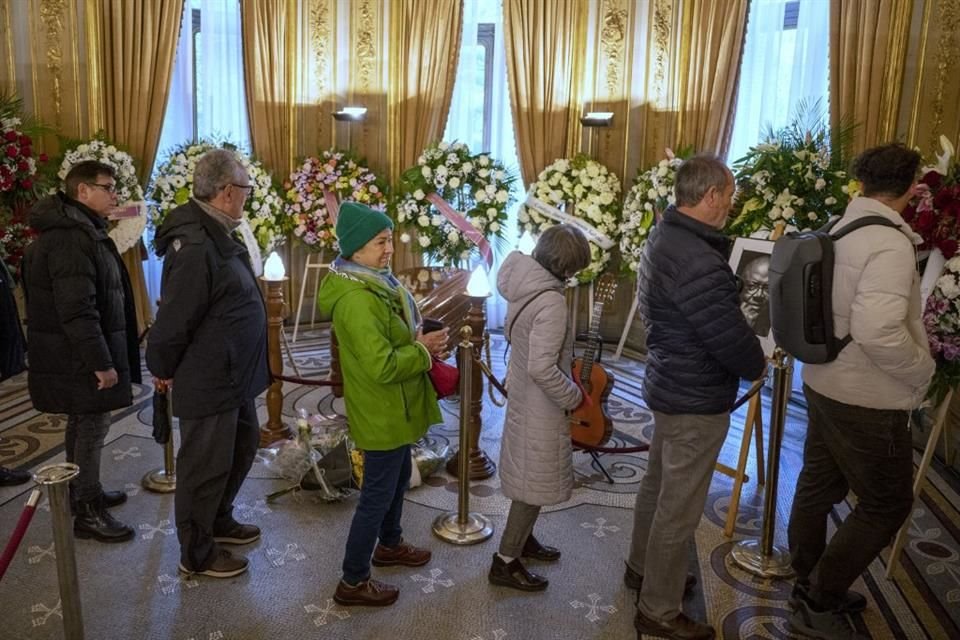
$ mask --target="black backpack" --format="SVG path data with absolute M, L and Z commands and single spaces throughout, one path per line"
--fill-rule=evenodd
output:
M 835 233 L 829 232 L 841 218 L 836 217 L 818 230 L 788 233 L 775 242 L 772 252 L 769 271 L 769 309 L 774 342 L 796 359 L 804 363 L 819 364 L 833 361 L 851 340 L 850 334 L 838 339 L 834 333 L 832 298 L 834 266 L 834 242 L 847 234 L 869 225 L 879 225 L 898 228 L 898 225 L 881 216 L 868 216 L 854 221 Z

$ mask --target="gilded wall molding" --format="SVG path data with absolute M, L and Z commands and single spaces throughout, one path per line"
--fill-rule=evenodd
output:
M 376 65 L 376 58 L 377 54 L 375 14 L 371 0 L 364 0 L 360 5 L 357 12 L 356 46 L 354 50 L 354 55 L 356 60 L 357 82 L 356 88 L 363 93 L 368 93 L 372 88 L 372 81 Z
M 67 8 L 65 0 L 41 0 L 39 7 L 39 16 L 43 25 L 45 37 L 45 67 L 50 76 L 51 84 L 51 96 L 53 107 L 53 124 L 58 129 L 62 129 L 63 93 L 63 53 L 62 46 L 63 18 Z
M 11 88 L 16 87 L 16 63 L 15 65 L 13 34 L 10 19 L 10 0 L 0 0 L 0 35 L 3 39 L 4 45 L 4 52 L 6 59 L 6 63 L 3 68 L 4 75 L 0 79 L 0 87 L 9 92 Z
M 945 94 L 951 81 L 956 85 L 956 68 L 957 62 L 960 58 L 960 33 L 960 0 L 939 0 L 937 21 L 939 29 L 935 59 L 937 77 L 933 95 L 932 113 L 929 143 L 930 148 L 937 148 L 939 136 L 944 126 Z M 954 103 L 953 108 L 958 108 Z
M 670 38 L 673 22 L 673 0 L 654 0 L 652 24 L 653 46 L 653 96 L 658 106 L 663 106 L 666 95 L 666 87 L 667 69 L 670 58 Z
M 605 70 L 607 93 L 609 97 L 622 96 L 621 80 L 623 76 L 624 62 L 624 49 L 626 29 L 628 14 L 622 2 L 609 1 L 605 5 L 600 36 L 601 47 L 606 58 Z

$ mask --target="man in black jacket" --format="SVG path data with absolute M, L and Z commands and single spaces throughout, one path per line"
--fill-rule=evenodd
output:
M 39 411 L 68 414 L 65 436 L 66 460 L 78 464 L 80 473 L 71 484 L 71 501 L 75 506 L 74 535 L 106 542 L 124 542 L 134 536 L 133 529 L 116 521 L 106 509 L 126 501 L 126 494 L 121 491 L 104 492 L 100 483 L 101 450 L 110 425 L 110 412 L 132 404 L 132 382 L 140 382 L 140 366 L 135 308 L 128 274 L 112 239 L 108 236 L 106 218 L 116 205 L 114 168 L 92 160 L 76 164 L 65 177 L 65 191 L 38 201 L 30 212 L 30 224 L 40 235 L 25 251 L 24 278 L 27 301 L 29 363 L 28 384 L 33 406 Z
M 252 190 L 249 177 L 233 150 L 217 149 L 205 153 L 195 165 L 192 200 L 170 212 L 156 235 L 157 254 L 164 257 L 160 306 L 148 340 L 147 363 L 160 389 L 173 385 L 173 414 L 180 418 L 181 443 L 178 454 L 175 512 L 181 550 L 180 571 L 227 579 L 247 570 L 247 560 L 222 548 L 218 544 L 246 545 L 260 539 L 260 530 L 256 526 L 238 523 L 233 517 L 233 503 L 255 457 L 259 439 L 259 427 L 254 400 L 268 385 L 265 306 L 245 247 L 231 234 L 240 225 L 246 200 Z
M 737 281 L 727 263 L 728 241 L 720 232 L 730 211 L 735 179 L 725 165 L 713 156 L 699 155 L 688 160 L 678 169 L 675 183 L 676 207 L 670 206 L 648 240 L 642 256 L 639 281 L 639 306 L 647 331 L 648 356 L 642 393 L 656 420 L 647 469 L 636 499 L 632 543 L 624 581 L 639 591 L 635 627 L 640 634 L 686 640 L 707 640 L 715 636 L 714 627 L 689 619 L 680 609 L 684 591 L 692 587 L 696 579 L 686 573 L 688 545 L 701 518 L 716 460 L 728 430 L 730 414 L 741 378 L 752 380 L 760 378 L 766 364 L 760 343 L 740 310 Z

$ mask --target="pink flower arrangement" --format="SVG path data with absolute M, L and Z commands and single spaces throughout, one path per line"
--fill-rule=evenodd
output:
M 294 235 L 308 247 L 318 250 L 336 249 L 336 239 L 334 231 L 335 219 L 328 210 L 328 203 L 338 203 L 349 200 L 362 203 L 379 210 L 386 210 L 385 184 L 366 166 L 364 161 L 345 151 L 327 149 L 317 157 L 308 157 L 291 174 L 284 186 L 286 193 L 285 213 L 292 219 Z
M 937 363 L 936 372 L 930 386 L 928 396 L 937 406 L 950 388 L 956 389 L 960 381 L 960 255 L 947 261 L 941 275 L 926 302 L 923 317 L 931 354 Z

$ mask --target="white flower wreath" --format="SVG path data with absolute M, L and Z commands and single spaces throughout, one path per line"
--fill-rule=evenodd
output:
M 683 162 L 683 158 L 674 156 L 668 149 L 667 157 L 646 171 L 638 172 L 633 185 L 625 198 L 622 222 L 620 228 L 620 249 L 624 268 L 634 273 L 638 271 L 644 244 L 654 223 L 669 205 L 675 204 L 674 188 L 676 171 Z
M 117 202 L 121 209 L 129 207 L 136 208 L 137 214 L 118 218 L 111 221 L 109 234 L 121 254 L 135 246 L 141 238 L 147 222 L 143 192 L 138 179 L 132 157 L 108 141 L 98 137 L 87 142 L 81 143 L 68 150 L 65 154 L 57 174 L 63 189 L 63 182 L 71 168 L 80 162 L 92 160 L 106 164 L 114 168 L 115 172 Z
M 504 238 L 508 207 L 513 199 L 510 192 L 515 176 L 510 175 L 501 164 L 486 154 L 471 155 L 466 144 L 441 142 L 429 146 L 418 159 L 417 164 L 402 174 L 394 207 L 397 222 L 417 232 L 416 240 L 421 252 L 448 266 L 466 263 L 479 248 L 473 236 L 483 245 L 492 238 Z M 409 233 L 403 232 L 400 237 L 401 242 L 410 243 L 412 239 Z
M 158 168 L 148 189 L 151 206 L 150 222 L 155 229 L 159 228 L 168 213 L 178 206 L 187 203 L 192 194 L 193 175 L 196 163 L 205 152 L 215 148 L 227 148 L 233 150 L 248 174 L 254 189 L 246 201 L 244 210 L 245 216 L 260 252 L 267 253 L 276 245 L 282 244 L 285 239 L 286 217 L 283 213 L 283 200 L 274 186 L 271 177 L 258 161 L 254 160 L 228 142 L 218 143 L 202 140 L 200 142 L 182 144 L 169 151 L 163 165 Z M 251 250 L 251 260 L 256 258 Z
M 611 257 L 610 249 L 617 243 L 622 212 L 619 201 L 620 180 L 603 165 L 581 153 L 571 159 L 558 159 L 539 173 L 537 182 L 532 185 L 525 204 L 519 208 L 518 217 L 521 229 L 536 235 L 560 222 L 567 222 L 578 225 L 585 232 L 591 248 L 591 263 L 569 285 L 591 282 L 603 272 Z

